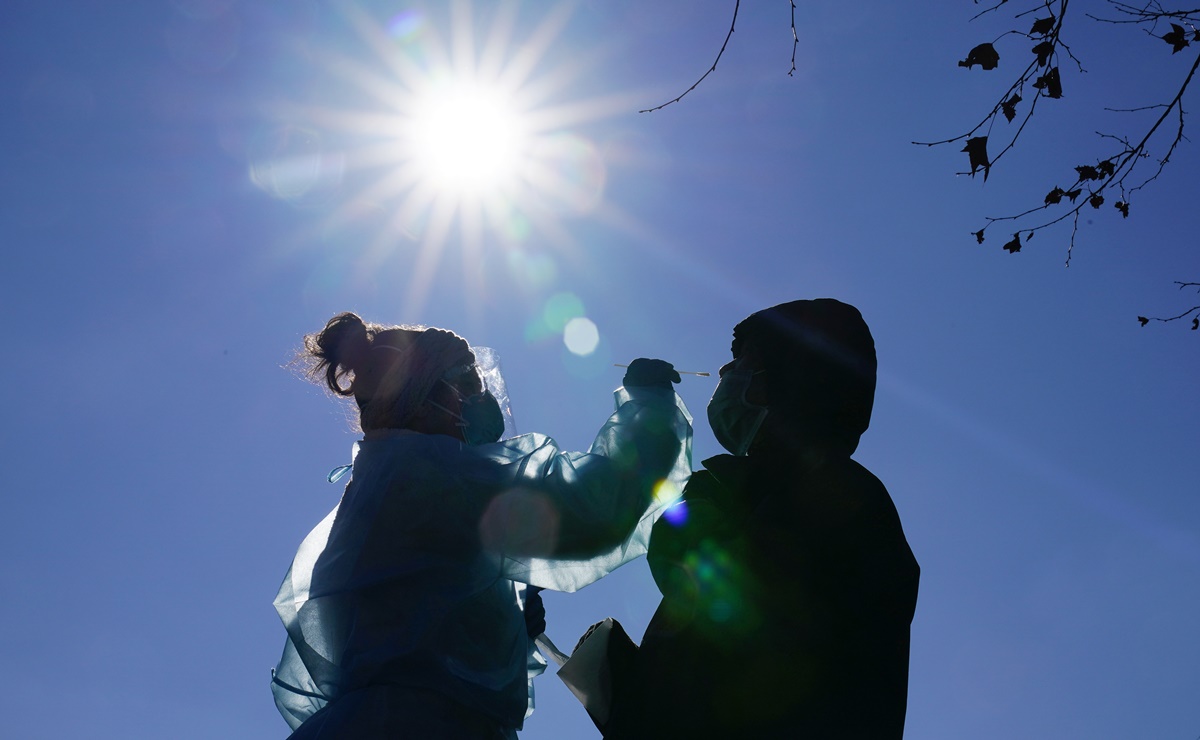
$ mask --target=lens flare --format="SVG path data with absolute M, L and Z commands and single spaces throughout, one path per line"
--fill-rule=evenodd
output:
M 249 143 L 249 176 L 252 183 L 272 197 L 296 204 L 304 204 L 329 194 L 341 184 L 344 162 L 340 154 L 325 152 L 319 132 L 287 124 L 257 133 Z
M 547 326 L 553 331 L 558 332 L 562 331 L 571 320 L 584 315 L 584 306 L 580 298 L 573 293 L 563 292 L 551 296 L 546 302 L 543 312 L 543 318 Z
M 560 524 L 560 516 L 552 500 L 544 494 L 519 488 L 506 491 L 493 498 L 482 515 L 479 526 L 480 538 L 485 548 L 497 552 L 520 552 L 543 557 L 553 553 L 558 543 Z
M 677 527 L 685 525 L 688 519 L 688 507 L 685 499 L 680 501 L 664 510 L 662 517 L 670 524 Z
M 574 354 L 582 356 L 591 355 L 597 348 L 600 338 L 598 329 L 595 323 L 585 317 L 579 317 L 570 320 L 565 327 L 563 335 L 564 343 L 568 350 Z
M 668 505 L 677 500 L 681 496 L 682 492 L 679 486 L 669 479 L 664 479 L 655 486 L 654 493 L 655 502 L 660 505 Z
M 555 262 L 548 254 L 531 254 L 515 249 L 508 252 L 506 256 L 510 276 L 518 283 L 529 289 L 543 288 L 553 283 L 557 275 L 557 268 Z
M 582 302 L 574 293 L 562 292 L 554 295 L 547 299 L 540 314 L 535 316 L 526 327 L 526 340 L 532 342 L 537 342 L 561 335 L 570 321 L 584 316 L 584 307 Z
M 687 553 L 682 563 L 685 572 L 689 574 L 696 591 L 697 607 L 712 625 L 737 632 L 746 632 L 754 629 L 758 622 L 758 616 L 753 605 L 746 595 L 752 576 L 722 545 L 710 539 L 705 539 Z
M 386 27 L 389 35 L 397 39 L 407 40 L 412 38 L 420 29 L 424 20 L 423 16 L 418 10 L 410 9 L 398 13 L 389 20 Z

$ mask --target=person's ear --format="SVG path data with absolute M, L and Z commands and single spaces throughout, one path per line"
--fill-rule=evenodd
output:
M 738 358 L 741 368 L 753 372 L 757 372 L 763 369 L 764 363 L 764 358 L 763 353 L 756 343 L 749 341 L 745 341 L 742 346 Z

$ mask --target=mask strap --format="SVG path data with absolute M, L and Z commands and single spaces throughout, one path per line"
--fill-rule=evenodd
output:
M 456 413 L 432 400 L 426 399 L 430 405 L 443 411 L 453 417 L 459 420 L 456 425 L 460 427 L 465 427 L 469 426 L 469 422 L 463 417 L 460 414 Z

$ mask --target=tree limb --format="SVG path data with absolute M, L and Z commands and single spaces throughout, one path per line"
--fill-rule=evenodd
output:
M 788 73 L 789 76 L 793 76 L 796 69 L 795 58 L 798 45 L 798 36 L 796 28 L 795 17 L 796 5 L 795 0 L 790 0 L 791 8 L 791 30 L 793 37 L 793 47 L 791 61 L 791 68 Z
M 671 104 L 676 103 L 693 90 L 712 72 L 716 69 L 717 65 L 725 51 L 728 43 L 733 33 L 740 5 L 740 0 L 736 0 L 733 16 L 729 30 L 720 50 L 710 68 L 694 83 L 686 90 L 675 98 L 667 102 L 651 108 L 639 110 L 638 113 L 653 112 L 661 109 Z
M 1197 317 L 1193 319 L 1192 330 L 1200 330 L 1200 305 L 1197 305 L 1175 316 L 1165 318 L 1138 316 L 1137 318 L 1141 325 L 1145 326 L 1151 321 L 1156 321 L 1166 323 L 1185 318 L 1197 313 Z M 1181 290 L 1187 287 L 1195 287 L 1200 288 L 1200 282 L 1187 282 L 1175 281 Z

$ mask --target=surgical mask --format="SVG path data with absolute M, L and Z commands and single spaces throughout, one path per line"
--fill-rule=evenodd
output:
M 750 404 L 745 397 L 755 373 L 749 370 L 743 370 L 736 367 L 722 376 L 707 407 L 709 422 L 717 441 L 732 454 L 739 456 L 746 455 L 768 412 L 767 407 Z
M 462 430 L 464 441 L 471 446 L 493 443 L 499 440 L 505 431 L 505 421 L 499 403 L 489 390 L 467 396 L 454 386 L 443 380 L 460 398 L 460 412 L 456 413 L 430 400 L 431 404 L 459 420 L 458 425 Z

